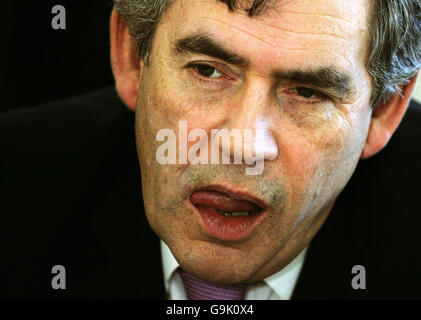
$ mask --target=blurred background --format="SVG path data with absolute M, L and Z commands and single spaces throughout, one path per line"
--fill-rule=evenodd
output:
M 109 19 L 112 8 L 112 0 L 55 1 L 47 0 L 38 1 L 24 0 L 2 2 L 0 17 L 0 34 L 2 42 L 0 53 L 0 93 L 2 98 L 0 104 L 0 111 L 11 109 L 29 107 L 44 102 L 75 95 L 113 84 L 109 55 Z M 54 5 L 62 5 L 66 8 L 67 30 L 54 30 L 51 25 L 52 18 L 56 15 L 50 12 Z
M 2 99 L 0 105 L 0 111 L 18 108 L 24 108 L 45 102 L 84 93 L 113 84 L 109 55 L 109 19 L 112 8 L 112 0 L 90 0 L 76 1 L 44 0 L 40 1 L 24 0 L 17 1 L 3 1 L 2 6 L 0 24 L 0 36 L 3 44 L 0 51 L 0 92 Z M 58 4 L 62 5 L 66 8 L 67 30 L 54 30 L 51 26 L 51 20 L 56 15 L 51 13 L 51 9 Z M 415 98 L 421 101 L 421 80 L 419 80 Z
M 421 103 L 421 78 L 419 80 L 418 78 L 418 80 L 417 87 L 413 97 L 414 99 Z M 420 78 L 421 76 L 420 74 Z

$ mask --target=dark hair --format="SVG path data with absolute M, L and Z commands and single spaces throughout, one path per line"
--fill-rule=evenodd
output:
M 373 0 L 372 9 L 369 23 L 370 51 L 366 65 L 368 73 L 373 77 L 373 92 L 371 98 L 371 106 L 376 106 L 386 101 L 395 93 L 400 91 L 400 86 L 408 83 L 421 67 L 421 0 Z M 158 24 L 164 12 L 175 0 L 114 0 L 114 6 L 118 13 L 124 18 L 128 25 L 133 39 L 136 43 L 139 54 L 147 64 L 154 34 Z M 228 5 L 229 10 L 241 9 L 246 11 L 249 16 L 258 15 L 277 0 L 255 0 L 251 1 L 231 0 L 218 0 Z

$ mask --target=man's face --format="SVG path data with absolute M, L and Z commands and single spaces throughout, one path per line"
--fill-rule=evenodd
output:
M 370 1 L 359 0 L 307 1 L 303 0 L 281 1 L 258 16 L 250 17 L 243 11 L 229 12 L 226 5 L 215 0 L 177 0 L 166 12 L 155 34 L 149 64 L 142 68 L 136 111 L 136 137 L 142 175 L 142 187 L 147 217 L 153 229 L 166 243 L 183 269 L 205 280 L 222 283 L 254 282 L 279 271 L 307 246 L 326 218 L 336 198 L 348 181 L 359 159 L 370 124 L 371 110 L 369 103 L 372 85 L 365 68 L 367 53 L 367 25 Z M 264 131 L 265 143 L 259 147 L 265 150 L 264 172 L 259 175 L 245 175 L 246 164 L 183 164 L 161 165 L 156 160 L 157 149 L 164 142 L 157 142 L 156 135 L 160 129 L 171 129 L 178 135 L 180 119 L 187 122 L 187 133 L 196 128 L 204 129 L 211 137 L 211 129 L 259 129 Z M 247 203 L 259 207 L 248 217 L 214 216 L 218 195 L 231 204 L 240 199 L 240 209 Z M 189 147 L 198 141 L 189 141 Z

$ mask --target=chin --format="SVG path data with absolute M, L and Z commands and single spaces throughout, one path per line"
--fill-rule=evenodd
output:
M 222 284 L 227 284 L 246 283 L 255 274 L 257 267 L 255 262 L 250 263 L 250 260 L 245 253 L 237 249 L 212 242 L 202 241 L 192 241 L 188 248 L 184 245 L 182 250 L 173 249 L 170 247 L 174 255 L 182 268 L 186 271 L 205 281 Z

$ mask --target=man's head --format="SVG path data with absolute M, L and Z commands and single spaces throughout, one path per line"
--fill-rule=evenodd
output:
M 338 195 L 349 180 L 359 159 L 373 155 L 385 146 L 405 113 L 420 64 L 420 4 L 416 1 L 377 1 L 359 0 L 309 1 L 305 0 L 283 1 L 152 0 L 148 1 L 118 0 L 111 21 L 112 64 L 119 94 L 128 107 L 136 110 L 136 137 L 142 176 L 142 188 L 148 221 L 159 237 L 165 241 L 182 267 L 205 280 L 222 283 L 253 282 L 273 274 L 287 264 L 308 244 L 324 222 Z M 244 165 L 194 165 L 190 164 L 162 165 L 156 161 L 156 152 L 159 146 L 156 136 L 160 129 L 170 129 L 179 135 L 179 120 L 187 121 L 187 133 L 198 127 L 211 135 L 211 129 L 262 130 L 266 141 L 261 146 L 266 167 L 261 175 L 249 176 L 244 174 Z M 217 209 L 245 208 L 253 213 L 247 218 L 214 216 Z M 229 149 L 231 158 L 239 150 Z M 197 141 L 188 141 L 189 148 Z

